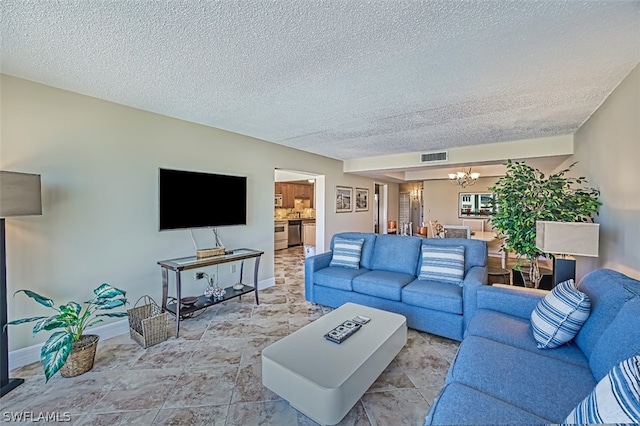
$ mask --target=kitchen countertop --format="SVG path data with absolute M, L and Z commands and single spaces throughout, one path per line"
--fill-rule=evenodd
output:
M 307 218 L 301 217 L 303 218 L 290 218 L 274 219 L 274 221 L 291 221 L 295 220 L 296 221 L 300 220 L 307 221 L 314 221 L 317 219 L 313 218 Z

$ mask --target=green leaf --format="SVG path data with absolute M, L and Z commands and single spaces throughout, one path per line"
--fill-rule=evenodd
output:
M 100 303 L 98 309 L 102 310 L 106 310 L 111 309 L 118 307 L 123 306 L 127 303 L 127 299 L 114 299 L 112 300 L 105 300 Z
M 16 294 L 20 292 L 24 292 L 27 296 L 35 300 L 42 305 L 48 307 L 53 307 L 54 305 L 54 301 L 46 297 L 40 295 L 30 290 L 22 289 L 23 290 L 19 290 L 14 293 L 14 298 Z
M 94 294 L 95 294 L 97 298 L 101 299 L 114 298 L 112 297 L 122 296 L 124 297 L 127 293 L 110 285 L 106 283 L 104 283 L 94 290 Z
M 31 322 L 48 318 L 50 317 L 42 316 L 37 316 L 39 317 L 35 317 L 25 318 L 21 319 L 7 322 L 3 327 L 3 332 L 4 332 L 7 326 L 10 325 L 16 325 Z
M 52 334 L 45 344 L 43 346 L 41 350 L 41 357 L 47 382 L 64 365 L 72 349 L 73 335 L 74 334 L 62 331 L 60 331 Z
M 97 314 L 96 317 L 127 317 L 129 313 L 125 312 L 115 312 L 113 313 L 107 313 Z
M 102 322 L 104 321 L 101 319 L 96 319 L 92 321 L 85 326 L 85 329 Z
M 65 328 L 68 324 L 65 322 L 60 320 L 58 316 L 52 316 L 41 321 L 34 326 L 33 331 L 33 335 L 40 331 L 45 330 L 49 331 L 58 328 Z

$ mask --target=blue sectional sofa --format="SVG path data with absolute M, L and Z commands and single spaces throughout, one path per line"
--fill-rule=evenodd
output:
M 640 282 L 613 270 L 601 269 L 587 274 L 578 285 L 578 289 L 589 296 L 591 303 L 590 315 L 573 340 L 554 349 L 537 349 L 530 323 L 531 313 L 546 292 L 508 287 L 483 287 L 477 291 L 477 309 L 469 324 L 454 362 L 450 368 L 444 387 L 435 400 L 425 421 L 425 425 L 466 424 L 531 424 L 562 423 L 576 406 L 591 392 L 599 381 L 621 361 L 640 354 Z
M 412 328 L 457 340 L 461 340 L 468 321 L 473 314 L 476 305 L 475 296 L 478 289 L 487 283 L 487 247 L 485 241 L 461 239 L 426 239 L 410 236 L 387 235 L 368 233 L 340 233 L 332 236 L 331 251 L 307 258 L 305 262 L 305 298 L 310 302 L 337 308 L 348 301 L 401 314 L 407 318 L 407 325 Z M 417 280 L 422 266 L 422 245 L 442 247 L 465 246 L 464 278 L 460 285 L 445 282 Z M 364 239 L 360 261 L 359 270 L 330 266 L 336 238 L 353 239 Z

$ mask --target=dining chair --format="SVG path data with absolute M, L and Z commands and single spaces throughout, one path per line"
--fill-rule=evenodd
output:
M 462 238 L 469 239 L 471 236 L 471 229 L 469 226 L 447 225 L 443 225 L 445 238 Z
M 437 236 L 435 232 L 435 223 L 438 221 L 428 221 L 428 225 L 430 238 L 436 238 Z
M 462 226 L 469 226 L 472 231 L 478 231 L 483 232 L 484 230 L 485 221 L 480 219 L 463 219 L 462 222 Z

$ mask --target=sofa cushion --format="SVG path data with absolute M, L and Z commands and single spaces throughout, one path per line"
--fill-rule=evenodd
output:
M 503 313 L 485 309 L 478 309 L 469 323 L 464 336 L 479 336 L 555 359 L 561 360 L 585 368 L 589 368 L 589 361 L 580 349 L 574 342 L 570 342 L 552 350 L 542 350 L 537 348 L 536 342 L 533 336 L 530 324 L 530 320 Z
M 538 348 L 555 348 L 573 339 L 589 316 L 591 306 L 589 297 L 584 293 L 580 292 L 572 279 L 557 285 L 540 301 L 531 315 L 531 321 L 534 337 L 538 344 Z
M 463 304 L 462 297 L 463 290 L 461 286 L 453 284 L 433 281 L 414 280 L 402 289 L 402 302 L 411 305 L 461 315 L 463 312 Z
M 381 270 L 373 270 L 354 278 L 352 284 L 353 291 L 360 293 L 391 300 L 400 301 L 402 288 L 416 278 L 413 275 Z
M 594 390 L 571 412 L 564 422 L 568 424 L 640 424 L 640 355 L 623 361 L 612 369 L 596 386 Z
M 370 271 L 364 268 L 356 269 L 351 269 L 339 267 L 328 267 L 319 270 L 314 273 L 314 284 L 316 285 L 338 289 L 340 290 L 353 291 L 352 282 L 353 278 L 366 273 Z
M 360 265 L 360 261 L 363 243 L 364 243 L 364 239 L 354 239 L 336 238 L 334 241 L 334 245 L 332 257 L 330 264 L 331 267 L 340 267 L 354 269 L 359 269 Z
M 591 312 L 587 320 L 574 340 L 589 359 L 598 341 L 607 328 L 611 324 L 626 301 L 635 297 L 640 297 L 640 282 L 619 272 L 608 269 L 598 269 L 587 274 L 583 277 L 578 286 L 579 290 L 589 295 L 591 303 Z
M 373 253 L 377 236 L 377 234 L 372 233 L 350 232 L 344 232 L 333 235 L 330 247 L 331 251 L 333 251 L 336 238 L 353 239 L 364 239 L 360 261 L 360 267 L 367 269 L 372 269 L 371 264 L 371 260 Z
M 440 247 L 465 246 L 465 274 L 471 267 L 478 266 L 487 266 L 487 244 L 485 241 L 469 239 L 426 238 L 422 238 L 422 245 L 431 245 Z M 422 257 L 419 256 L 417 268 L 415 275 L 418 276 L 422 265 Z
M 441 247 L 430 245 L 423 245 L 421 250 L 422 258 L 422 265 L 418 279 L 436 281 L 455 284 L 460 284 L 464 278 L 464 268 L 465 246 Z
M 489 394 L 522 409 L 555 422 L 561 422 L 573 408 L 589 394 L 596 384 L 590 370 L 536 353 L 476 336 L 466 336 L 460 346 L 454 363 L 449 372 L 447 382 L 455 381 Z
M 421 238 L 410 236 L 384 235 L 377 235 L 374 251 L 372 258 L 372 270 L 382 270 L 414 275 L 415 273 L 420 252 Z
M 636 298 L 626 302 L 616 317 L 596 344 L 591 355 L 589 362 L 595 378 L 598 380 L 602 378 L 615 366 L 623 360 L 636 355 L 640 355 L 640 298 Z
M 424 425 L 473 425 L 522 424 L 539 425 L 551 423 L 550 419 L 543 418 L 482 392 L 459 383 L 454 382 L 446 385 L 441 393 L 434 402 Z

